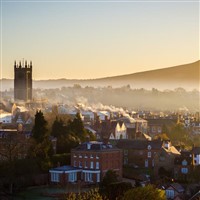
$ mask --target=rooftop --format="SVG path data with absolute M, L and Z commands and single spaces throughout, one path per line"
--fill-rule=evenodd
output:
M 78 147 L 74 148 L 74 150 L 95 151 L 103 151 L 115 150 L 119 149 L 117 148 L 111 144 L 110 143 L 106 143 L 97 141 L 91 141 L 89 142 L 85 142 L 79 145 Z

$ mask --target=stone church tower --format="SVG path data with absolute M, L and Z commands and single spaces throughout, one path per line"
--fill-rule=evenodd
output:
M 22 66 L 21 62 L 20 60 L 19 65 L 18 63 L 17 65 L 15 60 L 14 67 L 14 99 L 17 100 L 22 100 L 27 102 L 28 101 L 32 100 L 32 62 L 29 62 L 31 63 L 27 65 L 27 61 L 26 60 L 24 65 L 24 62 Z

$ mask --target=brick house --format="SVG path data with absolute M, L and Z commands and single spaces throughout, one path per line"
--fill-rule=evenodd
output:
M 189 177 L 188 177 L 192 172 L 193 168 L 192 161 L 192 157 L 189 157 L 181 156 L 176 158 L 175 157 L 174 163 L 175 161 L 174 173 L 174 177 L 177 179 L 186 180 L 184 181 L 188 180 Z
M 115 147 L 110 144 L 103 143 L 103 142 L 92 141 L 90 142 L 86 142 L 81 144 L 77 147 L 71 150 L 71 166 L 65 166 L 56 168 L 49 170 L 51 177 L 51 182 L 55 182 L 60 183 L 81 181 L 87 183 L 96 183 L 100 182 L 108 170 L 114 170 L 118 174 L 119 178 L 122 178 L 122 151 Z
M 126 165 L 132 165 L 137 166 L 143 168 L 153 168 L 154 166 L 154 158 L 157 153 L 161 150 L 163 142 L 159 140 L 148 141 L 150 140 L 119 140 L 118 144 L 117 145 L 118 148 L 123 149 L 123 164 Z
M 162 147 L 159 152 L 159 153 L 155 155 L 155 160 L 154 175 L 162 175 L 159 173 L 161 169 L 165 169 L 163 170 L 167 171 L 173 175 L 174 169 L 175 164 L 174 161 L 176 158 L 180 157 L 180 152 L 173 146 L 169 140 L 165 140 L 167 141 L 163 141 Z
M 155 136 L 155 135 L 163 133 L 163 128 L 164 126 L 168 128 L 169 129 L 175 125 L 176 123 L 176 121 L 175 120 L 167 119 L 147 119 L 148 123 L 148 132 L 150 136 Z
M 172 170 L 174 166 L 174 159 L 175 157 L 180 155 L 180 154 L 174 146 L 172 146 L 170 141 L 152 140 L 153 141 L 147 140 L 119 140 L 118 144 L 117 145 L 118 148 L 123 149 L 123 164 L 125 165 L 134 166 L 140 168 L 144 168 L 153 169 L 154 173 L 154 175 L 157 175 L 160 167 L 163 167 L 167 169 L 171 169 Z

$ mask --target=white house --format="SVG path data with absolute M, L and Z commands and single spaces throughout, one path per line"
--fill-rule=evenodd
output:
M 119 123 L 119 121 L 116 125 L 116 126 L 113 133 L 112 132 L 109 139 L 117 139 L 115 140 L 120 139 L 128 139 L 127 131 L 126 127 L 124 123 Z

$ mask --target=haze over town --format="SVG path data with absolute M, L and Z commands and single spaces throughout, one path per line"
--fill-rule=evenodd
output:
M 199 47 L 199 1 L 133 0 L 128 1 L 110 0 L 36 0 L 1 0 L 0 5 L 1 39 L 0 104 L 0 199 L 13 199 L 78 200 L 82 199 L 91 200 L 137 200 L 141 199 L 150 200 L 199 200 L 200 196 L 200 70 Z

